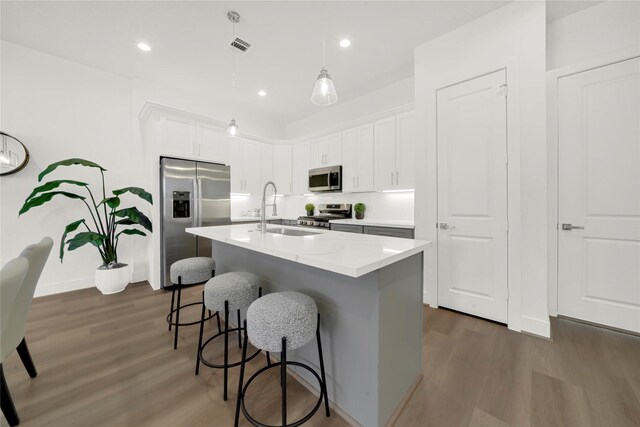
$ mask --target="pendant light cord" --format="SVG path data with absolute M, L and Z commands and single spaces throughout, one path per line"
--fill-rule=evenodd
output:
M 323 69 L 327 68 L 326 67 L 326 37 L 326 29 L 325 8 L 325 1 L 323 0 L 322 5 L 322 17 L 323 37 Z
M 235 48 L 232 46 L 232 118 L 235 119 L 235 88 L 236 84 L 235 75 Z M 235 22 L 232 22 L 232 44 L 235 42 Z

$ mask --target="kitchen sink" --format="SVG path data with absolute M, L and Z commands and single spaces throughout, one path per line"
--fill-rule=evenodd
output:
M 266 232 L 277 234 L 289 236 L 309 236 L 313 235 L 322 234 L 320 233 L 302 230 L 293 229 L 277 228 L 267 228 Z

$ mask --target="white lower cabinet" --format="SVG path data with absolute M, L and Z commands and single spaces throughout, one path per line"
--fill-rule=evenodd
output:
M 292 194 L 303 194 L 308 192 L 308 176 L 310 161 L 310 141 L 299 143 L 292 146 L 292 177 L 293 181 L 292 190 L 293 188 Z
M 274 154 L 273 156 L 274 180 L 279 194 L 284 195 L 288 195 L 293 192 L 292 175 L 292 145 L 275 145 L 273 148 Z
M 356 128 L 347 130 L 342 133 L 342 141 L 343 191 L 348 192 L 371 191 L 374 189 L 374 129 L 373 122 Z

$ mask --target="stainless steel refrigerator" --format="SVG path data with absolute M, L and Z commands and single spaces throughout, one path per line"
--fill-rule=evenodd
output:
M 172 263 L 181 259 L 198 256 L 211 256 L 211 241 L 185 232 L 188 227 L 230 225 L 230 167 L 211 163 L 163 157 L 160 162 L 160 190 L 162 213 L 161 240 L 162 274 L 161 281 L 162 287 L 171 286 L 169 270 Z

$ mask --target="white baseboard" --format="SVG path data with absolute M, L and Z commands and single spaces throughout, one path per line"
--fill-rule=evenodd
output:
M 530 334 L 545 338 L 551 338 L 550 323 L 549 319 L 539 319 L 524 315 L 521 315 L 521 331 Z
M 39 283 L 36 288 L 34 297 L 38 297 L 73 291 L 81 289 L 90 288 L 95 286 L 95 276 L 90 276 L 90 277 L 78 279 L 71 281 L 48 283 Z

